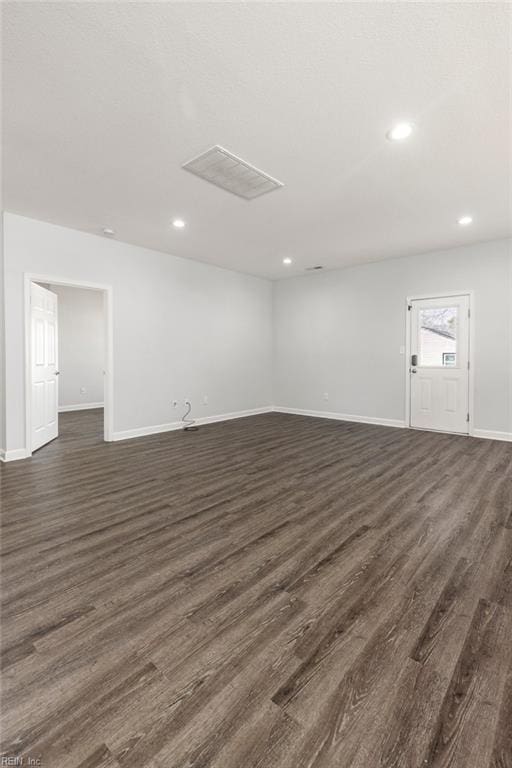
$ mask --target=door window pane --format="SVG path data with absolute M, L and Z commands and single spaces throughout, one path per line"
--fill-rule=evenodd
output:
M 458 307 L 443 307 L 441 308 L 428 308 L 419 310 L 419 337 L 418 341 L 419 351 L 419 365 L 429 367 L 457 367 L 457 335 Z

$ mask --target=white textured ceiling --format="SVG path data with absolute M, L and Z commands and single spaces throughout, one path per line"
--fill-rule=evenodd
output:
M 316 263 L 329 268 L 510 235 L 511 193 L 511 6 L 504 3 L 162 3 L 12 2 L 4 4 L 4 205 L 7 210 L 97 234 L 105 226 L 114 228 L 120 240 L 268 277 L 295 274 Z M 181 163 L 217 143 L 285 183 L 284 188 L 249 203 L 181 170 Z M 403 144 L 392 144 L 384 138 L 389 126 L 404 118 L 417 124 L 415 135 Z M 472 227 L 459 228 L 456 218 L 468 212 L 475 216 Z M 188 227 L 178 231 L 170 225 L 174 216 L 185 218 Z M 282 257 L 292 256 L 292 267 L 283 267 Z

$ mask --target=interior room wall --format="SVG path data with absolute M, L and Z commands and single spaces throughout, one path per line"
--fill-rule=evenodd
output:
M 474 421 L 477 435 L 512 437 L 512 241 L 500 240 L 282 280 L 274 283 L 212 266 L 6 213 L 4 223 L 6 366 L 5 389 L 9 406 L 5 415 L 6 449 L 21 456 L 25 442 L 23 273 L 112 285 L 113 290 L 114 342 L 114 436 L 118 438 L 167 426 L 182 419 L 184 398 L 192 399 L 194 417 L 212 417 L 277 408 L 338 415 L 404 425 L 405 399 L 405 297 L 460 290 L 474 291 L 473 320 L 475 326 L 474 369 L 475 390 Z
M 5 345 L 4 322 L 4 249 L 3 226 L 3 217 L 0 215 L 0 457 L 4 459 L 5 453 L 5 411 L 6 407 L 5 388 Z
M 103 371 L 105 367 L 105 322 L 103 300 L 103 292 L 55 285 L 50 285 L 49 289 L 58 295 L 58 365 L 60 373 L 59 380 L 59 409 L 68 410 L 90 406 L 103 406 L 104 394 Z
M 9 405 L 6 427 L 7 450 L 14 456 L 25 448 L 24 325 L 24 273 L 113 286 L 114 371 L 114 438 L 121 438 L 142 431 L 161 428 L 180 420 L 184 413 L 183 401 L 188 397 L 193 405 L 192 416 L 207 417 L 264 410 L 271 408 L 272 316 L 272 287 L 269 281 L 94 235 L 8 213 L 4 217 L 4 244 L 6 291 L 6 394 Z
M 405 416 L 405 358 L 401 348 L 405 345 L 406 297 L 462 290 L 474 290 L 473 322 L 475 327 L 474 370 L 474 426 L 479 431 L 512 436 L 512 240 L 499 240 L 442 251 L 390 260 L 281 280 L 274 284 L 274 401 L 276 405 L 293 409 L 346 415 L 403 425 Z

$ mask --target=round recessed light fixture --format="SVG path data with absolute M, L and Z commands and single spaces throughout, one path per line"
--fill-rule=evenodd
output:
M 185 221 L 179 218 L 175 219 L 174 219 L 172 223 L 175 228 L 180 229 L 184 228 L 185 226 Z
M 472 216 L 466 215 L 464 215 L 458 219 L 458 224 L 461 226 L 467 226 L 471 224 L 473 220 Z
M 286 265 L 290 265 L 292 263 L 292 259 L 290 257 L 287 257 L 283 258 L 283 264 Z
M 401 141 L 408 138 L 412 133 L 414 129 L 414 125 L 409 122 L 400 122 L 393 126 L 387 133 L 387 138 L 391 141 Z
M 111 229 L 113 228 L 104 227 L 102 231 L 103 231 L 103 234 L 107 237 L 114 237 L 115 235 L 115 230 Z

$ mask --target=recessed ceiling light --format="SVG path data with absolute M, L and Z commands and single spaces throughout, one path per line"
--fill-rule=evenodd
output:
M 473 219 L 470 215 L 466 215 L 461 217 L 458 219 L 458 224 L 462 226 L 466 226 L 472 223 Z
M 290 257 L 287 257 L 283 258 L 283 264 L 288 265 L 290 265 L 292 263 L 292 259 Z
M 185 221 L 181 219 L 177 218 L 179 219 L 174 219 L 173 222 L 172 221 L 174 227 L 180 229 L 185 227 Z
M 387 134 L 387 138 L 392 141 L 399 141 L 403 140 L 407 138 L 412 134 L 414 127 L 412 123 L 406 122 L 399 122 L 389 130 Z
M 106 227 L 102 229 L 104 235 L 108 237 L 114 237 L 115 235 L 115 230 L 114 230 L 111 228 Z

